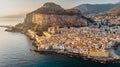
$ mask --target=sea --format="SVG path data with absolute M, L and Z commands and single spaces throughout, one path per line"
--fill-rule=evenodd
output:
M 34 47 L 29 39 L 30 38 L 27 38 L 24 34 L 18 33 L 8 32 L 4 30 L 7 28 L 0 28 L 0 67 L 120 67 L 120 63 L 111 63 L 103 64 L 89 61 L 81 59 L 71 58 L 65 56 L 53 55 L 46 55 L 37 53 L 33 51 L 30 50 L 35 48 Z M 24 21 L 22 20 L 25 18 L 0 18 L 0 25 L 11 25 L 13 26 Z M 119 49 L 116 50 L 116 53 L 120 54 L 120 46 Z

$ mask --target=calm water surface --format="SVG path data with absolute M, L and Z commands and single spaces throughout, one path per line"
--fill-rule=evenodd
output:
M 85 61 L 78 59 L 69 58 L 61 56 L 49 55 L 44 55 L 38 54 L 34 52 L 30 51 L 30 49 L 34 48 L 31 43 L 29 39 L 24 35 L 19 33 L 15 33 L 5 32 L 5 28 L 0 28 L 0 67 L 84 67 L 82 66 L 87 67 L 97 67 L 95 66 L 100 67 L 120 67 L 120 63 L 103 64 L 95 63 L 87 61 Z M 17 23 L 22 22 L 23 21 L 18 19 L 14 20 L 3 20 L 1 21 L 0 19 L 0 24 L 9 25 L 15 25 L 17 21 Z M 120 50 L 118 50 L 118 54 L 120 51 Z

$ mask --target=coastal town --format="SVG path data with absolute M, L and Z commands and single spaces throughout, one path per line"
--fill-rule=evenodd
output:
M 120 58 L 117 56 L 113 56 L 111 52 L 108 50 L 113 49 L 113 46 L 117 46 L 115 44 L 120 42 L 120 28 L 119 26 L 115 28 L 110 27 L 109 29 L 109 27 L 105 28 L 94 28 L 86 27 L 76 28 L 72 27 L 70 28 L 66 28 L 52 27 L 48 29 L 48 31 L 42 33 L 45 35 L 41 36 L 38 36 L 34 31 L 30 30 L 28 30 L 28 33 L 31 38 L 34 39 L 36 44 L 37 48 L 38 51 L 47 50 L 49 51 L 50 50 L 54 51 L 58 53 L 63 52 L 61 53 L 67 52 L 65 53 L 69 52 L 76 53 L 84 55 L 88 57 L 101 58 L 107 58 L 107 59 L 111 57 L 111 58 L 118 59 Z M 107 31 L 105 30 L 108 29 Z
M 120 0 L 0 0 L 0 67 L 120 67 Z
M 53 3 L 46 3 L 40 8 L 39 9 L 28 14 L 25 19 L 24 22 L 17 25 L 6 30 L 7 31 L 14 31 L 21 32 L 28 36 L 31 40 L 36 48 L 35 51 L 38 52 L 44 52 L 42 53 L 50 52 L 50 54 L 54 53 L 59 54 L 64 54 L 62 55 L 71 54 L 68 56 L 79 56 L 79 58 L 85 57 L 85 58 L 89 59 L 89 58 L 95 61 L 97 60 L 98 61 L 102 62 L 120 60 L 120 56 L 115 53 L 115 49 L 120 45 L 120 16 L 97 16 L 85 17 L 81 14 L 79 10 L 73 9 L 67 10 L 58 5 L 57 5 Z M 61 11 L 60 13 L 57 11 Z M 71 14 L 72 12 L 72 16 Z M 47 12 L 44 12 L 45 11 Z M 80 15 L 77 15 L 78 14 Z

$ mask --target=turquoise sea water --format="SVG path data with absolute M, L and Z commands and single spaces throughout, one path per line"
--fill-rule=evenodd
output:
M 80 59 L 69 58 L 67 57 L 55 55 L 44 55 L 36 53 L 32 51 L 29 50 L 34 48 L 31 43 L 29 39 L 24 35 L 19 33 L 14 33 L 3 31 L 6 29 L 4 28 L 0 28 L 0 67 L 120 67 L 120 63 L 113 63 L 105 64 L 95 63 L 88 61 L 87 61 Z M 6 25 L 15 25 L 17 21 L 17 23 L 24 21 L 19 19 L 14 20 L 10 20 L 10 19 L 8 20 L 0 20 L 0 24 L 3 25 L 3 24 Z M 120 52 L 119 48 L 117 51 L 118 54 Z

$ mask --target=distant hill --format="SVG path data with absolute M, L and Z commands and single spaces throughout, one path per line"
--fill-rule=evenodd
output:
M 115 15 L 120 16 L 120 5 L 117 6 L 109 11 L 107 13 L 111 15 Z
M 109 15 L 116 16 L 120 16 L 120 5 L 117 5 L 117 6 L 113 8 L 108 11 L 100 13 L 97 15 L 102 15 L 102 16 L 106 15 L 111 16 Z
M 120 5 L 120 2 L 116 3 Z
M 101 12 L 105 12 L 113 8 L 117 5 L 120 4 L 120 3 L 116 3 L 118 4 L 84 4 L 74 7 L 74 9 L 79 9 L 80 10 L 82 14 L 86 15 L 91 14 L 97 14 Z

